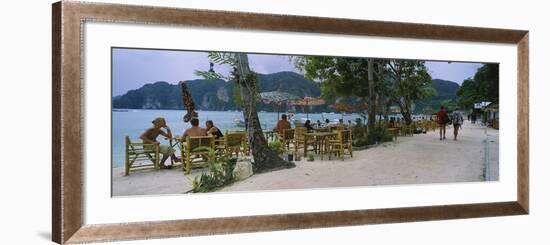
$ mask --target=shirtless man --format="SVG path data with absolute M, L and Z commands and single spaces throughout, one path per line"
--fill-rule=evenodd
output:
M 160 143 L 157 139 L 158 136 L 161 135 L 168 138 L 172 138 L 172 135 L 170 129 L 166 123 L 165 119 L 161 117 L 152 120 L 153 127 L 146 130 L 140 137 L 143 143 L 148 144 L 152 144 L 159 145 Z M 169 157 L 176 162 L 180 161 L 175 155 L 175 150 L 170 146 L 164 145 L 160 145 L 159 150 L 163 155 L 163 156 L 160 162 L 160 169 L 167 169 L 172 167 L 170 166 L 165 166 L 164 163 Z M 163 131 L 162 128 L 166 129 L 166 132 Z M 150 147 L 145 146 L 149 149 Z
M 283 134 L 285 129 L 289 129 L 291 128 L 291 124 L 289 123 L 287 119 L 287 115 L 286 114 L 282 114 L 281 116 L 281 120 L 279 120 L 273 129 L 273 131 L 277 132 L 277 133 L 282 135 Z
M 195 117 L 193 117 L 190 121 L 192 127 L 185 130 L 182 139 L 184 139 L 188 136 L 192 137 L 203 136 L 207 136 L 207 132 L 206 129 L 199 127 L 199 119 Z

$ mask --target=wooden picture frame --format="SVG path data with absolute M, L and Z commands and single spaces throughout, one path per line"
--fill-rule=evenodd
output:
M 53 121 L 52 230 L 52 240 L 60 244 L 122 240 L 145 239 L 185 236 L 325 227 L 467 218 L 529 214 L 529 104 L 528 100 L 529 78 L 529 31 L 390 22 L 296 16 L 292 16 L 155 7 L 71 2 L 53 3 L 52 67 L 53 91 Z M 82 110 L 81 63 L 82 59 L 81 34 L 84 23 L 89 21 L 108 22 L 124 22 L 148 24 L 175 25 L 259 30 L 357 35 L 422 39 L 515 44 L 517 48 L 517 100 L 517 201 L 506 202 L 357 210 L 220 218 L 214 218 L 114 224 L 84 225 L 82 209 L 82 130 L 81 120 L 84 116 Z

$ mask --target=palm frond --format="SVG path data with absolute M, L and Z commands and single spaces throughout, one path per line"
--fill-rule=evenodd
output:
M 214 72 L 205 71 L 195 70 L 194 75 L 201 77 L 207 80 L 219 80 L 217 79 L 229 80 L 228 78 L 224 76 L 220 73 Z
M 208 54 L 208 58 L 213 62 L 217 64 L 226 64 L 234 66 L 235 65 L 238 63 L 237 56 L 237 54 L 235 53 L 215 52 L 209 52 Z

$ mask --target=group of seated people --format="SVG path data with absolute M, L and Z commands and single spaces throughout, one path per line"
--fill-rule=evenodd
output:
M 152 121 L 153 127 L 149 128 L 145 132 L 141 134 L 140 138 L 144 144 L 148 144 L 159 145 L 159 151 L 163 156 L 160 162 L 160 169 L 168 169 L 172 167 L 164 164 L 166 160 L 170 157 L 174 162 L 180 162 L 180 159 L 176 157 L 175 153 L 175 149 L 171 146 L 165 145 L 161 145 L 157 138 L 160 135 L 170 139 L 173 138 L 170 128 L 166 123 L 166 119 L 159 117 Z M 217 138 L 223 137 L 223 133 L 216 127 L 214 125 L 213 121 L 207 120 L 205 124 L 205 128 L 199 127 L 199 119 L 195 117 L 190 120 L 191 128 L 189 128 L 184 131 L 183 136 L 179 141 L 184 141 L 187 136 L 191 137 L 204 136 L 213 136 Z M 145 146 L 145 148 L 151 148 L 151 146 Z M 165 129 L 166 131 L 162 130 Z
M 282 118 L 278 121 L 273 129 L 273 131 L 279 134 L 283 134 L 285 129 L 290 129 L 292 128 L 290 123 L 286 114 L 282 114 L 281 117 Z M 304 122 L 304 127 L 309 131 L 313 130 L 314 129 L 311 125 L 311 121 L 310 120 L 306 120 L 305 124 Z
M 283 134 L 284 130 L 286 129 L 290 129 L 292 128 L 290 123 L 286 114 L 282 114 L 280 120 L 278 121 L 273 129 L 273 131 L 279 134 Z M 303 126 L 304 127 L 309 131 L 313 131 L 316 128 L 320 128 L 325 127 L 332 125 L 329 119 L 325 119 L 325 123 L 324 124 L 319 120 L 317 120 L 315 127 L 312 124 L 310 119 L 306 120 Z M 344 124 L 343 119 L 339 119 L 339 121 L 338 125 L 342 125 Z M 351 120 L 348 120 L 349 125 L 351 125 Z
M 188 136 L 192 137 L 203 136 L 214 136 L 215 138 L 219 138 L 223 137 L 223 133 L 218 128 L 214 126 L 214 124 L 212 120 L 207 120 L 205 123 L 205 128 L 200 127 L 199 124 L 199 119 L 197 118 L 193 118 L 190 120 L 191 128 L 186 129 L 183 134 L 182 141 Z

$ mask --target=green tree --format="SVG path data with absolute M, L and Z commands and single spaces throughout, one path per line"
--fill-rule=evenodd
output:
M 423 114 L 430 115 L 436 112 L 431 106 L 426 106 L 422 111 Z
M 436 94 L 433 89 L 425 86 L 431 83 L 432 79 L 428 72 L 424 61 L 406 60 L 390 60 L 387 64 L 388 77 L 391 81 L 391 96 L 393 97 L 393 101 L 399 106 L 401 114 L 408 125 L 412 122 L 412 110 L 415 101 Z
M 307 78 L 322 82 L 322 96 L 331 98 L 338 96 L 362 98 L 368 104 L 368 119 L 367 126 L 370 138 L 377 134 L 375 126 L 376 111 L 382 111 L 387 125 L 389 109 L 392 104 L 397 104 L 407 124 L 412 122 L 412 112 L 414 101 L 435 94 L 434 90 L 426 86 L 431 82 L 431 78 L 423 61 L 363 58 L 303 56 L 293 57 L 296 67 L 304 71 Z
M 253 164 L 254 170 L 257 173 L 284 168 L 295 167 L 293 163 L 285 161 L 278 156 L 274 151 L 269 148 L 262 130 L 256 106 L 258 99 L 258 83 L 256 74 L 250 69 L 247 54 L 243 53 L 217 53 L 213 52 L 208 55 L 209 59 L 214 63 L 229 65 L 233 68 L 231 76 L 239 90 L 243 109 L 243 115 L 245 119 L 248 138 L 248 142 L 250 146 L 254 160 Z M 211 79 L 223 77 L 223 75 L 212 71 L 196 71 L 196 74 L 206 78 Z
M 298 69 L 304 71 L 306 78 L 322 82 L 322 96 L 328 99 L 333 99 L 339 96 L 360 98 L 366 102 L 368 107 L 368 118 L 367 125 L 369 132 L 375 132 L 375 123 L 377 102 L 376 83 L 381 80 L 381 72 L 383 71 L 384 61 L 379 59 L 367 58 L 333 57 L 319 56 L 293 56 L 294 63 Z
M 477 70 L 476 74 L 471 78 L 465 80 L 459 88 L 456 93 L 458 97 L 458 105 L 464 109 L 471 109 L 475 103 L 478 103 L 484 101 L 495 102 L 499 101 L 499 64 L 485 64 Z

